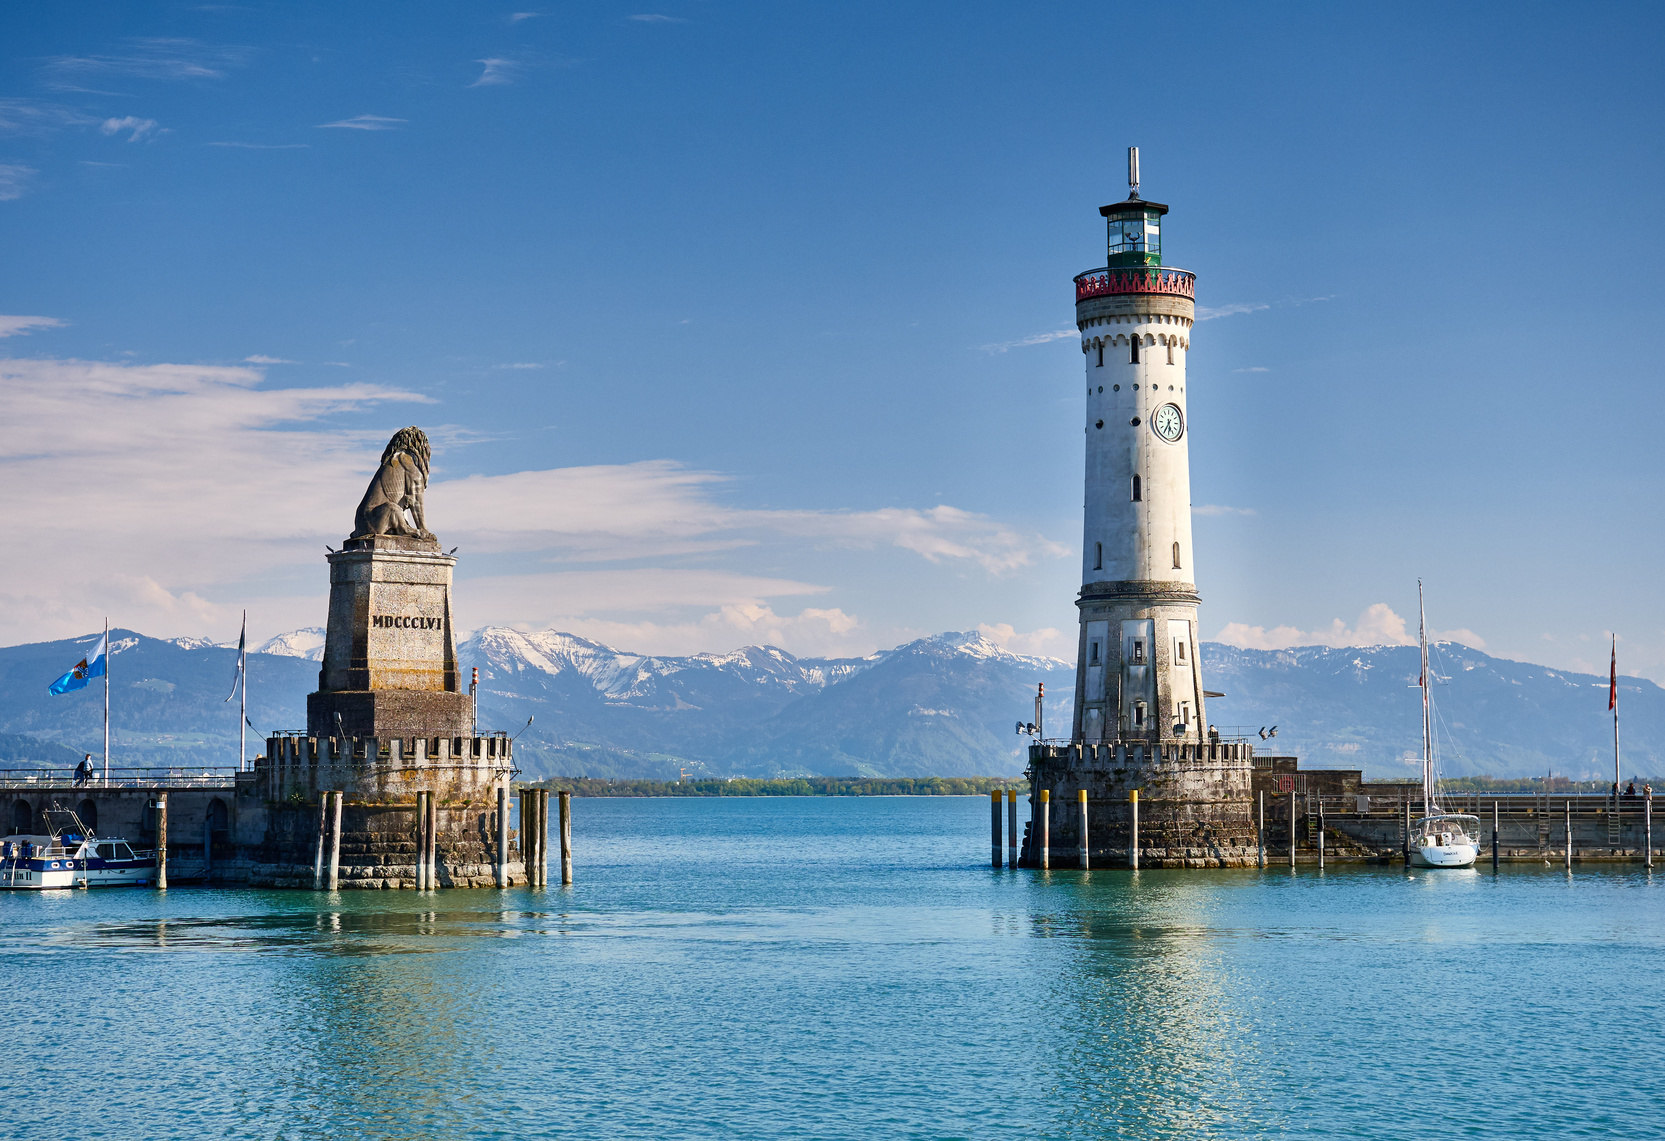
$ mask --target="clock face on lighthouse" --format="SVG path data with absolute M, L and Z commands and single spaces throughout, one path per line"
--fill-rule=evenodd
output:
M 1161 438 L 1171 443 L 1176 442 L 1182 437 L 1184 430 L 1183 416 L 1179 408 L 1173 403 L 1167 403 L 1158 408 L 1149 418 L 1153 431 Z

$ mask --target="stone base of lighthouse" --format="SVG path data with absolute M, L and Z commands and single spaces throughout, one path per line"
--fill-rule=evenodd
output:
M 1049 863 L 1052 868 L 1079 867 L 1080 827 L 1079 790 L 1088 791 L 1089 864 L 1093 867 L 1129 866 L 1132 841 L 1131 792 L 1138 790 L 1138 861 L 1141 868 L 1247 867 L 1258 864 L 1258 841 L 1251 789 L 1253 750 L 1247 743 L 1139 742 L 1030 746 L 1028 777 L 1031 783 L 1030 814 L 1019 865 L 1039 868 L 1042 790 L 1049 791 Z

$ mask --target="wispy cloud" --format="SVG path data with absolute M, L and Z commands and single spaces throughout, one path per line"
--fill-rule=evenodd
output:
M 262 354 L 255 354 L 243 358 L 243 363 L 264 364 L 299 364 L 299 361 L 282 358 L 278 358 Z
M 11 135 L 43 136 L 68 127 L 89 125 L 94 119 L 71 108 L 56 104 L 24 99 L 0 99 L 0 134 Z
M 1039 334 L 1016 340 L 978 346 L 981 351 L 992 353 L 1004 353 L 1014 348 L 1031 346 L 1079 336 L 1078 330 L 1074 328 L 1067 328 Z
M 630 21 L 648 23 L 688 23 L 688 19 L 655 13 L 637 14 L 629 16 Z
M 311 144 L 298 143 L 276 144 L 265 144 L 234 141 L 214 141 L 203 144 L 214 147 L 261 150 L 296 149 L 304 149 L 309 148 Z
M 486 58 L 475 61 L 483 66 L 483 72 L 469 87 L 512 84 L 516 74 L 522 65 L 517 61 L 504 58 Z
M 1286 649 L 1301 646 L 1324 646 L 1333 647 L 1390 645 L 1394 646 L 1417 645 L 1416 637 L 1409 634 L 1406 620 L 1397 614 L 1385 603 L 1377 603 L 1365 608 L 1351 628 L 1340 619 L 1334 619 L 1329 627 L 1306 632 L 1292 626 L 1278 626 L 1271 629 L 1239 623 L 1228 623 L 1216 637 L 1216 641 L 1241 648 L 1258 649 Z M 1477 649 L 1485 649 L 1486 642 L 1471 630 L 1459 629 L 1448 631 L 1429 631 L 1430 640 L 1455 641 Z
M 18 199 L 29 191 L 34 176 L 38 173 L 36 169 L 19 164 L 0 164 L 0 201 L 8 201 Z
M 508 20 L 511 24 L 520 22 L 524 20 L 537 17 L 541 13 L 533 12 L 517 12 L 509 15 Z
M 515 362 L 513 363 L 505 363 L 492 366 L 495 369 L 528 370 L 531 369 L 541 369 L 547 367 L 543 362 Z
M 396 124 L 407 123 L 406 119 L 365 114 L 333 122 L 316 125 L 321 128 L 335 128 L 374 131 L 390 130 L 397 129 Z
M 239 66 L 248 53 L 245 48 L 202 44 L 194 40 L 174 38 L 137 38 L 128 41 L 124 50 L 105 54 L 52 56 L 43 61 L 43 76 L 48 86 L 58 90 L 89 90 L 80 84 L 89 77 L 116 76 L 158 80 L 207 80 L 223 78 L 231 68 Z
M 1193 515 L 1199 515 L 1208 517 L 1229 516 L 1252 516 L 1256 514 L 1255 509 L 1234 507 L 1223 505 L 1214 505 L 1206 504 L 1191 507 Z
M 1233 303 L 1218 307 L 1210 307 L 1198 306 L 1196 310 L 1196 320 L 1204 321 L 1232 315 L 1244 314 L 1266 310 L 1271 308 L 1270 303 Z
M 35 329 L 64 327 L 67 323 L 59 319 L 41 316 L 16 316 L 0 315 L 0 338 L 26 334 Z
M 1267 373 L 1271 369 L 1261 366 L 1252 366 L 1250 367 L 1239 368 L 1231 370 L 1234 373 Z
M 134 116 L 126 116 L 119 118 L 107 118 L 100 126 L 101 133 L 107 136 L 113 136 L 122 132 L 129 132 L 129 142 L 137 142 L 144 138 L 160 133 L 158 123 L 155 119 L 141 118 Z

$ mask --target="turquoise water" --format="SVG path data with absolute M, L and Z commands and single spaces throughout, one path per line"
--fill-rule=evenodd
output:
M 1662 887 L 1638 870 L 1505 869 L 1503 874 L 1398 870 L 1032 873 L 987 868 L 987 800 L 976 798 L 576 800 L 577 883 L 572 889 L 353 893 L 125 889 L 0 896 L 0 976 L 8 1061 L 0 1080 L 0 1136 L 36 1138 L 366 1137 L 801 1138 L 1650 1137 L 1665 1135 Z

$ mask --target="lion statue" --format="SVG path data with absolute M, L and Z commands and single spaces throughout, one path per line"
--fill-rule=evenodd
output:
M 404 536 L 432 540 L 436 537 L 425 527 L 423 497 L 428 479 L 431 452 L 428 439 L 419 428 L 412 426 L 398 430 L 384 449 L 380 465 L 356 511 L 353 538 L 380 536 Z

